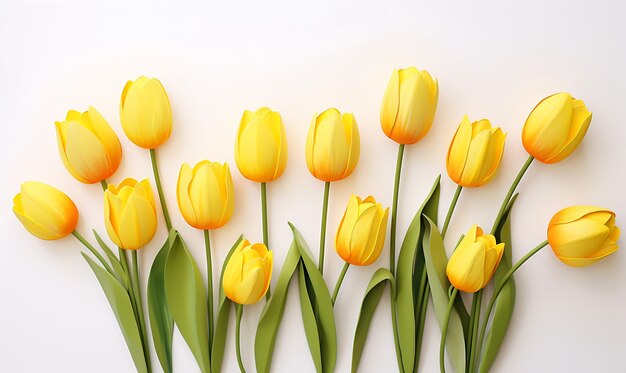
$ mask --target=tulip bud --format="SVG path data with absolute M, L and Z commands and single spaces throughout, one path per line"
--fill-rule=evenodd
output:
M 337 109 L 331 108 L 313 117 L 306 142 L 306 160 L 308 168 L 312 175 L 318 179 L 328 182 L 340 180 L 349 176 L 355 169 L 359 160 L 360 152 L 360 139 L 357 125 L 353 114 L 347 113 L 342 115 Z
M 419 70 L 413 66 L 405 69 L 394 70 L 386 90 L 381 107 L 380 118 L 383 131 L 390 138 L 400 144 L 412 144 L 421 140 L 430 130 L 435 115 L 439 93 L 438 82 L 425 70 Z
M 269 288 L 271 280 L 273 263 L 273 254 L 263 243 L 252 244 L 244 238 L 239 244 L 231 256 L 225 267 L 223 277 L 223 289 L 226 296 L 234 302 L 242 305 L 255 303 L 263 297 Z
M 97 183 L 110 177 L 116 172 L 121 162 L 122 150 L 119 139 L 108 123 L 94 107 L 90 106 L 88 111 L 82 113 L 72 110 L 68 111 L 65 121 L 55 122 L 59 152 L 63 163 L 72 176 L 81 182 L 90 184 Z
M 286 166 L 287 158 L 287 143 L 285 129 L 280 114 L 264 106 L 255 112 L 246 110 L 243 114 L 238 131 L 235 147 L 235 158 L 238 169 L 245 178 L 258 182 L 270 182 L 281 176 Z
M 148 149 L 153 149 L 157 148 L 161 145 L 169 138 L 172 127 L 172 113 L 168 97 L 166 92 L 160 81 L 154 78 L 149 78 L 142 76 L 134 81 L 128 81 L 124 88 L 121 98 L 120 107 L 120 117 L 123 129 L 127 137 L 135 144 L 140 147 Z
M 455 288 L 468 293 L 474 293 L 484 288 L 489 282 L 498 267 L 504 251 L 504 243 L 496 244 L 496 240 L 494 236 L 489 234 L 483 234 L 483 230 L 475 224 L 464 237 L 452 255 L 446 267 L 446 273 L 450 282 Z
M 607 209 L 591 206 L 572 206 L 559 211 L 554 215 L 549 224 L 547 232 L 549 243 L 558 259 L 569 266 L 578 267 L 590 265 L 604 258 L 618 249 L 617 241 L 620 235 L 620 230 L 615 224 L 615 213 Z
M 156 206 L 152 190 L 149 181 L 145 179 L 139 182 L 131 178 L 127 178 L 117 185 L 109 184 L 105 192 L 104 205 L 105 226 L 110 239 L 118 246 L 124 249 L 131 250 L 140 249 L 151 241 L 155 234 L 157 226 Z
M 27 230 L 33 235 L 41 239 L 48 240 L 54 240 L 62 238 L 68 235 L 74 231 L 78 221 L 78 211 L 72 200 L 65 194 L 56 188 L 40 182 L 29 181 L 22 183 L 19 193 L 13 198 L 13 211 L 18 219 Z
M 568 93 L 557 93 L 542 100 L 533 110 L 528 117 L 522 131 L 522 138 L 524 147 L 529 154 L 541 162 L 549 164 L 558 162 L 566 158 L 578 147 L 585 135 L 591 122 L 592 116 L 582 100 L 575 99 Z
M 464 116 L 462 121 L 457 130 L 449 148 L 446 163 L 448 174 L 453 181 L 463 187 L 478 187 L 487 183 L 496 172 L 503 154 L 506 136 L 499 128 L 492 128 L 489 120 L 484 119 L 471 123 L 468 117 Z
M 345 261 L 353 265 L 363 266 L 371 264 L 380 256 L 384 243 L 386 235 L 389 208 L 383 208 L 381 204 L 377 203 L 374 198 L 370 196 L 363 200 L 353 194 L 349 200 L 348 205 L 339 226 L 336 237 L 336 250 L 340 257 Z
M 226 224 L 233 214 L 234 200 L 233 181 L 228 165 L 215 162 L 201 161 L 192 169 L 187 163 L 183 164 L 180 170 L 177 187 L 177 199 L 180 210 L 188 224 L 198 229 L 205 230 L 218 228 Z

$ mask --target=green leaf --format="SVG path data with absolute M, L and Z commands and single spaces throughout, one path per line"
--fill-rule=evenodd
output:
M 427 274 L 437 320 L 439 324 L 440 328 L 442 328 L 447 311 L 447 307 L 449 302 L 449 296 L 448 289 L 451 287 L 446 274 L 446 268 L 448 260 L 443 243 L 442 238 L 436 225 L 428 217 L 423 216 L 427 223 L 424 234 L 424 251 Z M 450 358 L 455 371 L 460 372 L 464 371 L 465 365 L 465 343 L 463 327 L 457 311 L 454 307 L 449 319 L 448 334 L 446 340 L 446 349 Z
M 171 244 L 170 251 L 167 257 L 165 267 L 165 290 L 168 307 L 179 330 L 193 354 L 202 372 L 211 372 L 208 339 L 208 322 L 207 317 L 208 311 L 207 306 L 206 291 L 197 265 L 178 232 L 174 232 L 175 236 Z
M 310 303 L 315 311 L 315 319 L 318 339 L 321 352 L 321 361 L 314 361 L 318 372 L 332 372 L 335 366 L 337 351 L 337 341 L 333 307 L 329 291 L 325 282 L 314 261 L 308 251 L 308 248 L 303 238 L 296 228 L 290 223 L 294 236 L 294 240 L 301 256 L 301 261 L 303 265 L 300 269 L 305 272 L 305 278 L 310 284 L 311 294 L 308 287 L 304 296 L 309 298 L 309 302 L 313 300 L 315 301 Z M 311 322 L 310 318 L 305 314 L 308 312 L 304 303 L 302 309 L 303 315 L 303 320 L 305 324 L 305 330 L 313 358 L 316 359 L 315 352 L 317 343 L 310 343 L 311 339 L 316 336 L 308 334 L 312 327 L 306 324 Z M 303 295 L 301 290 L 300 298 L 302 303 Z
M 312 288 L 310 279 L 308 278 L 304 264 L 300 260 L 299 267 L 299 291 L 303 322 L 308 345 L 317 372 L 324 372 L 323 368 L 321 340 L 318 328 L 319 327 L 314 308 L 315 308 L 315 301 L 309 295 L 309 289 Z
M 352 373 L 358 372 L 357 371 L 368 334 L 369 328 L 375 311 L 384 291 L 387 281 L 391 286 L 391 290 L 392 298 L 395 294 L 395 288 L 393 276 L 389 270 L 385 268 L 379 268 L 373 275 L 366 289 L 359 313 L 353 344 L 352 361 Z
M 84 253 L 81 253 L 95 274 L 105 294 L 114 313 L 127 345 L 136 368 L 139 373 L 147 373 L 148 369 L 143 351 L 141 337 L 137 322 L 135 318 L 130 298 L 128 293 L 113 275 L 101 267 Z
M 117 257 L 101 238 L 94 229 L 93 233 L 100 247 L 102 248 L 110 262 L 115 276 L 123 287 L 126 289 L 130 289 L 130 281 L 128 276 L 124 270 L 118 258 Z
M 173 318 L 169 311 L 166 299 L 165 286 L 165 266 L 171 245 L 176 236 L 176 231 L 172 229 L 166 241 L 158 253 L 153 262 L 148 279 L 147 292 L 149 320 L 154 344 L 157 355 L 162 368 L 165 373 L 173 372 L 172 342 L 173 334 Z
M 225 267 L 233 253 L 243 238 L 243 236 L 239 236 L 239 237 L 228 253 L 222 266 L 219 285 L 219 294 L 217 320 L 211 354 L 211 368 L 212 372 L 220 372 L 223 359 L 228 331 L 228 325 L 231 302 L 225 295 L 223 289 L 223 280 Z
M 415 310 L 421 308 L 423 291 L 417 288 L 426 284 L 420 284 L 424 269 L 424 260 L 421 248 L 421 237 L 423 233 L 423 225 L 421 218 L 423 213 L 436 222 L 439 202 L 439 189 L 440 174 L 436 179 L 429 193 L 421 206 L 417 211 L 406 233 L 399 253 L 396 280 L 397 294 L 395 300 L 397 304 L 397 327 L 403 366 L 405 372 L 413 372 L 417 354 L 416 347 L 418 337 L 423 331 L 418 329 L 419 322 L 416 318 L 416 314 L 421 314 Z
M 291 245 L 270 299 L 266 303 L 260 316 L 255 338 L 255 360 L 256 368 L 258 373 L 269 373 L 277 334 L 283 316 L 289 284 L 298 266 L 301 257 L 298 249 L 294 241 Z M 216 372 L 220 371 L 213 369 Z
M 485 342 L 484 352 L 481 357 L 480 372 L 485 373 L 489 371 L 497 355 L 502 344 L 510 323 L 515 304 L 516 296 L 516 288 L 513 276 L 511 277 L 498 295 L 493 312 L 492 324 L 486 335 Z M 511 218 L 510 214 L 514 203 L 517 197 L 517 193 L 512 198 L 507 207 L 501 221 L 497 223 L 497 228 L 495 233 L 496 241 L 505 243 L 505 247 L 502 260 L 494 275 L 494 285 L 499 284 L 503 277 L 512 268 Z M 482 341 L 479 341 L 479 346 Z

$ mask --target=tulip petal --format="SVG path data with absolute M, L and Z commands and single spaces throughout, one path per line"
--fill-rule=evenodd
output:
M 109 176 L 114 174 L 117 170 L 120 164 L 122 156 L 122 148 L 119 139 L 111 127 L 105 119 L 94 107 L 90 106 L 88 112 L 91 125 L 94 133 L 99 139 L 104 146 L 109 166 Z
M 111 176 L 110 168 L 105 149 L 102 143 L 95 134 L 90 131 L 84 126 L 76 122 L 70 122 L 66 132 L 66 143 L 65 152 L 69 163 L 75 171 L 90 183 L 95 183 L 105 179 Z
M 365 259 L 369 257 L 372 253 L 377 240 L 378 228 L 380 224 L 380 220 L 378 216 L 378 208 L 374 205 L 372 205 L 359 214 L 350 236 L 350 259 L 347 261 L 355 265 L 363 265 Z
M 192 169 L 187 163 L 183 163 L 180 170 L 177 185 L 177 201 L 181 212 L 187 223 L 196 228 L 198 224 L 195 211 L 189 195 L 189 188 L 193 175 Z
M 574 135 L 570 134 L 571 140 L 563 147 L 561 151 L 552 157 L 544 161 L 546 163 L 555 163 L 562 160 L 568 156 L 578 147 L 585 135 L 590 125 L 592 119 L 592 115 L 580 100 L 575 100 L 573 104 L 574 105 L 572 115 L 572 126 L 571 128 Z
M 383 131 L 389 137 L 391 137 L 396 121 L 399 109 L 400 101 L 400 89 L 399 70 L 394 69 L 386 89 L 381 106 L 380 115 L 380 120 Z
M 552 157 L 556 154 L 567 144 L 568 136 L 572 113 L 572 97 L 567 93 L 558 93 L 542 100 L 533 110 L 529 116 L 523 128 L 522 135 L 524 146 L 529 153 L 541 161 L 544 161 Z
M 154 236 L 156 232 L 157 222 L 155 211 L 148 200 L 135 193 L 130 195 L 121 215 L 118 230 L 120 238 L 122 238 L 123 248 L 128 249 L 139 249 L 148 243 Z
M 256 267 L 246 274 L 242 282 L 238 286 L 235 293 L 237 303 L 244 304 L 252 304 L 257 302 L 262 297 L 264 288 L 266 283 L 261 267 Z
M 484 273 L 485 251 L 480 243 L 474 243 L 467 246 L 460 245 L 454 252 L 450 259 L 446 268 L 446 273 L 452 285 L 463 292 L 473 293 L 481 289 L 484 284 Z
M 341 178 L 346 178 L 352 174 L 358 163 L 360 158 L 360 137 L 358 128 L 357 123 L 355 119 L 353 114 L 349 113 L 345 113 L 341 119 L 345 129 L 347 141 L 349 149 L 348 162 L 347 168 Z
M 571 222 L 577 220 L 586 215 L 596 212 L 603 212 L 614 216 L 614 213 L 609 210 L 600 207 L 594 206 L 572 206 L 563 209 L 559 211 L 554 215 L 549 224 L 550 226 L 558 224 L 563 224 Z
M 472 130 L 470 121 L 467 115 L 465 115 L 462 120 L 449 146 L 446 166 L 449 177 L 456 183 L 460 182 L 467 158 L 467 154 L 469 150 L 471 139 Z
M 490 137 L 490 131 L 482 131 L 471 141 L 467 156 L 467 158 L 461 177 L 461 184 L 465 186 L 477 186 L 481 184 L 481 179 L 483 171 L 489 151 Z
M 373 248 L 367 257 L 363 261 L 362 265 L 366 266 L 371 264 L 379 258 L 383 248 L 386 236 L 387 225 L 389 209 L 388 207 L 381 212 L 382 208 L 379 204 L 377 207 L 379 211 L 378 212 L 381 217 L 378 226 L 376 230 L 376 240 L 374 244 Z
M 353 194 L 349 199 L 347 207 L 338 228 L 335 242 L 336 250 L 341 258 L 346 261 L 350 258 L 350 239 L 353 228 L 358 218 L 359 204 L 358 198 Z
M 583 258 L 592 256 L 599 246 L 601 247 L 610 234 L 609 228 L 602 224 L 599 224 L 590 220 L 582 219 L 566 224 L 561 224 L 553 226 L 548 230 L 548 240 L 553 249 L 558 256 L 574 258 Z

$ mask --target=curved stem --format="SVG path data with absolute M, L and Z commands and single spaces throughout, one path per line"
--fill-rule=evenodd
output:
M 448 228 L 452 215 L 457 203 L 463 187 L 461 185 L 457 185 L 457 187 L 454 195 L 452 199 L 445 219 L 441 233 L 442 238 L 445 237 Z
M 204 230 L 204 235 L 206 255 L 207 275 L 207 287 L 208 291 L 207 296 L 208 318 L 209 322 L 209 351 L 213 350 L 212 349 L 212 345 L 215 326 L 214 323 L 213 288 L 213 281 L 212 262 L 211 253 L 210 234 L 209 230 Z
M 135 298 L 141 335 L 142 336 L 144 353 L 146 360 L 146 364 L 148 368 L 148 372 L 151 372 L 150 352 L 146 326 L 142 303 L 141 293 L 141 289 L 139 277 L 138 260 L 137 258 L 138 254 L 136 249 L 131 251 L 133 269 L 132 284 L 133 291 Z
M 400 143 L 398 150 L 394 183 L 393 197 L 392 212 L 391 221 L 390 244 L 390 269 L 391 273 L 395 276 L 395 243 L 396 235 L 397 213 L 399 192 L 399 188 L 400 180 L 403 158 L 404 149 L 405 145 Z
M 474 372 L 475 360 L 477 348 L 477 336 L 479 327 L 480 319 L 480 315 L 482 303 L 482 294 L 483 290 L 482 289 L 475 293 L 474 294 L 473 299 L 471 321 L 472 326 L 470 330 L 470 343 L 469 364 L 469 368 L 468 372 Z
M 161 205 L 163 211 L 164 217 L 168 231 L 172 230 L 172 225 L 169 214 L 161 183 L 156 157 L 156 153 L 155 149 L 150 149 L 150 155 L 153 172 Z
M 108 264 L 102 256 L 84 237 L 79 233 L 75 230 L 71 234 L 80 241 L 103 265 L 107 271 L 111 274 L 115 276 L 113 271 L 109 264 Z
M 334 307 L 334 305 L 337 297 L 341 286 L 347 271 L 350 265 L 350 263 L 346 262 L 343 267 L 341 272 L 339 276 L 334 289 L 333 292 L 331 300 Z
M 441 340 L 440 344 L 439 359 L 440 369 L 441 373 L 445 373 L 445 345 L 447 334 L 448 327 L 451 314 L 455 299 L 458 292 L 458 288 L 454 288 L 450 297 L 447 308 L 442 330 Z
M 236 352 L 237 360 L 241 373 L 246 373 L 243 363 L 241 352 L 240 334 L 242 314 L 243 314 L 243 305 L 239 304 L 236 304 Z
M 503 277 L 496 287 L 486 309 L 485 318 L 480 330 L 478 341 L 483 341 L 486 330 L 487 324 L 496 301 L 499 294 L 502 290 L 515 271 L 521 267 L 526 261 L 543 248 L 548 245 L 548 241 L 545 240 L 530 251 L 515 264 Z M 475 356 L 479 356 L 480 352 L 481 351 L 477 351 Z
M 522 178 L 532 163 L 535 157 L 529 156 L 529 157 L 521 168 L 508 191 L 506 196 L 502 203 L 491 230 L 491 234 L 494 234 L 504 214 L 506 208 L 512 196 L 520 182 Z
M 267 187 L 265 182 L 261 182 L 261 192 L 262 214 L 262 222 L 263 238 L 263 242 L 269 250 L 269 239 L 268 226 L 267 203 Z M 266 295 L 266 300 L 269 300 L 271 296 L 271 290 L 269 286 Z
M 103 190 L 104 191 L 106 191 L 108 186 L 107 180 L 105 179 L 103 180 L 101 180 L 100 183 Z
M 320 234 L 319 264 L 319 269 L 321 274 L 323 274 L 324 260 L 326 233 L 327 218 L 329 197 L 330 186 L 330 182 L 325 182 L 324 194 L 323 203 Z

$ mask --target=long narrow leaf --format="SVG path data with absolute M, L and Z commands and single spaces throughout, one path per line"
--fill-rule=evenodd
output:
M 118 258 L 100 237 L 94 229 L 93 233 L 100 247 L 102 248 L 110 262 L 115 276 L 123 287 L 126 289 L 129 289 L 130 285 L 129 277 L 124 270 Z
M 392 297 L 395 293 L 394 277 L 389 270 L 385 268 L 379 268 L 373 275 L 366 289 L 359 313 L 353 344 L 352 361 L 351 373 L 356 373 L 361 359 L 362 354 L 368 334 L 370 325 L 375 311 L 384 291 L 387 281 L 391 286 L 391 291 Z
M 127 345 L 136 368 L 139 373 L 144 373 L 148 372 L 140 334 L 137 322 L 135 318 L 129 295 L 116 278 L 90 258 L 85 253 L 81 253 L 95 274 L 105 294 L 114 313 Z
M 323 373 L 323 360 L 320 334 L 318 322 L 315 312 L 315 300 L 310 298 L 310 291 L 313 291 L 310 279 L 308 277 L 306 269 L 302 261 L 300 261 L 299 268 L 299 291 L 302 314 L 303 323 L 309 348 L 317 373 Z

